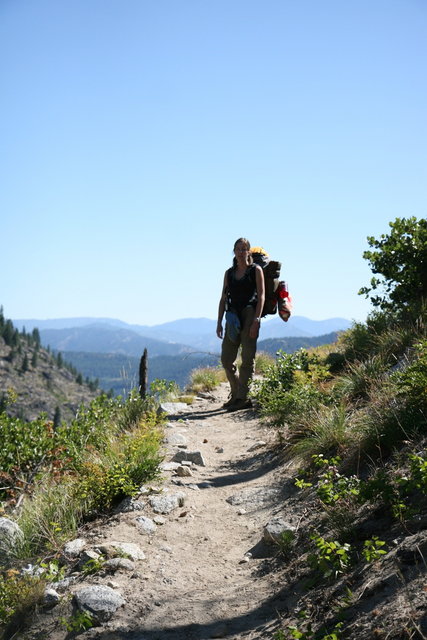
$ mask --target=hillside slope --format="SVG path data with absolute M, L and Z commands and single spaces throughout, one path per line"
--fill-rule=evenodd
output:
M 18 333 L 10 323 L 11 330 L 6 333 L 6 340 L 0 333 L 0 403 L 3 408 L 7 405 L 7 413 L 12 416 L 17 416 L 27 420 L 33 420 L 42 413 L 46 413 L 47 417 L 52 420 L 59 409 L 61 419 L 68 420 L 72 419 L 81 404 L 86 404 L 99 394 L 94 384 L 88 384 L 83 380 L 83 376 L 72 368 L 66 366 L 61 357 L 55 357 L 40 345 L 37 337 Z

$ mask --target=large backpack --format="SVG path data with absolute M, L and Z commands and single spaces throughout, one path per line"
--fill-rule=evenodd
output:
M 278 306 L 277 289 L 278 291 L 281 266 L 280 262 L 270 259 L 266 251 L 261 247 L 255 247 L 250 250 L 255 264 L 259 265 L 263 269 L 265 285 L 265 303 L 261 315 L 263 316 L 276 314 Z
M 254 262 L 263 269 L 265 285 L 265 301 L 262 313 L 262 317 L 269 315 L 275 315 L 278 310 L 281 319 L 286 322 L 289 318 L 291 314 L 292 304 L 287 285 L 284 281 L 279 280 L 280 277 L 281 263 L 270 259 L 266 251 L 261 247 L 253 247 L 251 252 Z

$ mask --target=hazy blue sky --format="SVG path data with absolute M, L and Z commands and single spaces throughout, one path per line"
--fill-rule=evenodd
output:
M 0 0 L 0 234 L 0 300 L 7 318 L 45 318 L 75 316 L 107 316 L 141 324 L 156 324 L 184 317 L 216 317 L 223 274 L 231 262 L 234 239 L 244 235 L 283 263 L 282 271 L 293 293 L 295 314 L 320 319 L 336 316 L 364 320 L 370 305 L 356 293 L 372 276 L 362 256 L 368 235 L 379 236 L 396 217 L 426 217 L 427 84 L 427 1 L 417 0 Z

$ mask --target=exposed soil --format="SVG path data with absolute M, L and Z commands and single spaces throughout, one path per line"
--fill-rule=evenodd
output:
M 331 630 L 340 618 L 336 615 L 337 601 L 343 610 L 347 584 L 342 578 L 332 584 L 324 583 L 307 592 L 307 582 L 313 574 L 297 549 L 286 559 L 276 546 L 263 542 L 263 528 L 273 516 L 282 515 L 298 529 L 309 529 L 319 514 L 314 500 L 297 496 L 292 478 L 295 472 L 280 456 L 273 431 L 263 426 L 252 409 L 227 414 L 221 407 L 228 394 L 224 384 L 212 398 L 198 399 L 185 413 L 170 417 L 165 435 L 170 442 L 177 433 L 185 437 L 188 451 L 201 451 L 207 466 L 191 466 L 193 477 L 178 477 L 171 471 L 163 472 L 162 486 L 167 495 L 182 491 L 186 494 L 184 504 L 167 515 L 152 535 L 142 534 L 134 522 L 138 516 L 155 517 L 146 495 L 139 498 L 146 504 L 142 511 L 121 512 L 85 527 L 81 534 L 91 548 L 117 541 L 137 543 L 144 551 L 147 559 L 138 561 L 134 572 L 118 571 L 113 575 L 102 572 L 79 579 L 70 588 L 70 594 L 86 584 L 112 585 L 127 601 L 109 621 L 82 633 L 79 637 L 106 640 L 200 640 L 223 637 L 229 640 L 273 638 L 276 631 L 295 621 L 295 609 L 303 605 L 319 619 L 331 619 Z M 388 521 L 384 525 L 396 539 L 393 559 L 373 569 L 361 568 L 351 578 L 352 590 L 349 629 L 341 638 L 424 638 L 427 584 L 422 552 L 427 548 L 425 529 L 414 533 L 417 538 L 407 552 L 406 569 L 396 569 L 397 555 L 405 541 L 390 529 Z M 20 637 L 30 640 L 45 638 L 63 640 L 74 636 L 67 631 L 59 618 L 71 616 L 72 605 L 70 596 L 49 612 L 40 613 L 29 631 Z M 178 447 L 165 443 L 165 461 L 171 460 Z M 419 557 L 411 551 L 421 549 Z M 233 505 L 226 500 L 234 496 Z

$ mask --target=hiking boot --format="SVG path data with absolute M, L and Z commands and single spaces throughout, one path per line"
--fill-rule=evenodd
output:
M 237 398 L 229 407 L 227 410 L 228 412 L 232 412 L 240 410 L 247 409 L 252 407 L 252 403 L 250 399 L 247 399 Z

